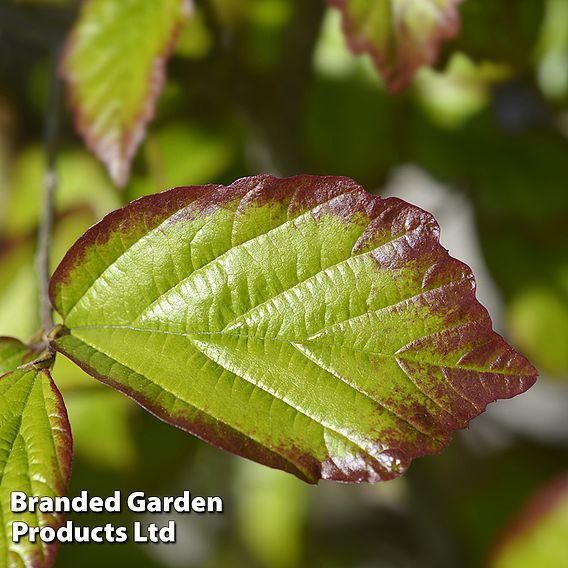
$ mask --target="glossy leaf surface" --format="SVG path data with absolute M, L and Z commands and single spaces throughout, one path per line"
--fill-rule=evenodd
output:
M 61 396 L 47 370 L 20 371 L 15 369 L 22 364 L 28 350 L 24 345 L 11 338 L 0 338 L 0 372 L 12 371 L 0 377 L 0 503 L 1 516 L 0 537 L 0 566 L 42 568 L 53 566 L 57 545 L 42 543 L 39 539 L 32 543 L 24 537 L 16 544 L 12 539 L 12 522 L 21 521 L 32 527 L 45 526 L 58 527 L 62 521 L 61 515 L 48 513 L 11 513 L 10 494 L 14 491 L 24 491 L 28 496 L 51 497 L 64 494 L 67 489 L 70 473 L 72 449 L 71 434 L 65 408 Z
M 153 115 L 156 100 L 163 86 L 166 62 L 174 46 L 176 36 L 191 7 L 191 0 L 163 0 L 159 2 L 149 2 L 145 0 L 88 0 L 84 5 L 79 19 L 69 38 L 62 67 L 63 73 L 68 83 L 70 97 L 74 108 L 76 125 L 88 145 L 106 165 L 115 183 L 121 187 L 127 182 L 131 161 L 144 134 L 146 125 Z
M 388 87 L 393 91 L 398 91 L 410 81 L 419 67 L 434 63 L 437 57 L 440 43 L 456 34 L 459 28 L 458 6 L 463 0 L 328 0 L 329 4 L 338 8 L 343 12 L 344 30 L 350 47 L 354 53 L 366 53 L 370 55 Z
M 488 312 L 475 300 L 473 276 L 467 266 L 449 256 L 438 242 L 439 228 L 431 215 L 402 201 L 375 197 L 347 178 L 304 176 L 286 179 L 258 176 L 223 186 L 183 187 L 139 200 L 105 218 L 78 241 L 63 260 L 51 282 L 51 298 L 69 333 L 57 339 L 55 346 L 91 374 L 132 397 L 156 415 L 224 449 L 291 472 L 311 483 L 323 478 L 354 482 L 386 480 L 404 472 L 412 458 L 442 450 L 454 430 L 464 427 L 492 401 L 513 396 L 529 388 L 535 380 L 535 369 L 492 331 Z

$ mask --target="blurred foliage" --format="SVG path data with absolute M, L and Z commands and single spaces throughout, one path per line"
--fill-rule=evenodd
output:
M 466 0 L 461 4 L 462 32 L 443 47 L 443 56 L 435 68 L 422 70 L 408 89 L 396 97 L 387 94 L 368 57 L 354 57 L 345 45 L 337 12 L 303 0 L 197 0 L 195 14 L 183 31 L 168 69 L 168 80 L 127 188 L 118 192 L 75 134 L 67 101 L 63 101 L 57 164 L 59 183 L 53 263 L 57 263 L 77 237 L 106 213 L 132 199 L 177 185 L 223 183 L 259 171 L 284 174 L 309 173 L 350 175 L 371 190 L 380 191 L 400 166 L 413 163 L 472 203 L 483 256 L 504 305 L 504 321 L 496 323 L 538 367 L 545 380 L 568 390 L 568 0 Z M 94 545 L 62 545 L 57 566 L 220 567 L 463 567 L 485 565 L 498 539 L 538 488 L 568 468 L 568 433 L 536 441 L 488 416 L 477 421 L 491 432 L 489 441 L 473 430 L 459 435 L 445 454 L 417 461 L 404 480 L 377 488 L 337 486 L 303 487 L 293 478 L 238 460 L 167 426 L 61 359 L 54 372 L 69 407 L 76 448 L 71 494 L 84 489 L 103 496 L 117 489 L 172 495 L 189 488 L 195 494 L 219 494 L 225 499 L 225 515 L 179 519 L 178 544 L 170 547 Z M 76 18 L 78 1 L 70 0 L 0 0 L 0 333 L 28 339 L 37 331 L 37 295 L 33 259 L 45 156 L 42 144 L 51 56 Z M 75 515 L 78 524 L 130 523 L 131 516 Z M 568 558 L 568 544 L 551 544 L 558 530 L 543 523 L 538 535 L 546 550 L 558 545 Z M 535 416 L 522 415 L 525 433 Z M 534 407 L 540 419 L 546 419 L 546 406 Z M 538 560 L 520 566 L 546 566 Z
M 563 476 L 540 491 L 525 508 L 515 524 L 504 537 L 491 562 L 491 566 L 495 568 L 531 568 L 535 566 L 563 566 L 566 562 L 566 542 L 568 535 L 568 478 Z
M 437 122 L 441 126 L 449 129 L 461 126 L 470 118 L 483 110 L 490 100 L 492 87 L 508 79 L 511 75 L 511 70 L 507 65 L 499 64 L 488 61 L 476 64 L 464 53 L 455 52 L 449 61 L 445 70 L 441 72 L 428 68 L 422 69 L 416 78 L 416 84 L 418 100 L 432 121 Z
M 204 125 L 195 120 L 182 123 L 173 122 L 166 124 L 163 128 L 149 134 L 144 145 L 145 173 L 141 175 L 134 175 L 126 190 L 129 200 L 169 188 L 182 185 L 198 185 L 210 183 L 210 180 L 219 179 L 233 164 L 238 153 L 239 137 L 238 130 L 229 124 L 216 125 L 212 124 Z
M 309 487 L 297 479 L 280 471 L 259 467 L 251 462 L 240 460 L 236 487 L 241 495 L 239 502 L 238 519 L 241 533 L 245 542 L 262 565 L 278 568 L 290 568 L 299 564 L 303 547 L 303 535 L 307 518 Z
M 568 89 L 568 67 L 566 63 L 568 56 L 568 0 L 551 0 L 547 3 L 545 17 L 542 24 L 542 29 L 537 52 L 539 61 L 538 68 L 538 82 L 544 93 L 551 99 L 561 99 L 566 96 Z
M 120 202 L 114 189 L 106 178 L 100 166 L 92 157 L 82 150 L 73 150 L 68 152 L 61 152 L 57 163 L 58 190 L 56 196 L 56 208 L 61 212 L 86 205 L 91 207 L 95 218 L 99 218 L 107 212 L 119 206 Z M 41 207 L 41 189 L 45 167 L 43 149 L 35 144 L 26 148 L 18 155 L 12 166 L 8 203 L 3 213 L 6 234 L 21 234 L 34 230 Z
M 463 22 L 461 31 L 454 41 L 458 48 L 466 52 L 476 60 L 487 60 L 512 64 L 521 72 L 528 72 L 535 62 L 531 56 L 539 39 L 541 24 L 546 7 L 546 0 L 521 0 L 497 2 L 490 0 L 476 0 L 470 3 L 466 0 L 460 8 L 460 12 Z

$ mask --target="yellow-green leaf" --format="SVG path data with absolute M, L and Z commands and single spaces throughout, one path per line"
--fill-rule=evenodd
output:
M 72 449 L 71 435 L 66 411 L 60 394 L 47 369 L 25 371 L 15 370 L 24 361 L 28 348 L 12 338 L 0 338 L 0 372 L 12 371 L 0 376 L 0 566 L 14 568 L 47 568 L 53 565 L 57 548 L 56 542 L 45 543 L 38 539 L 33 543 L 24 536 L 16 543 L 12 537 L 12 522 L 24 522 L 30 527 L 47 527 L 58 528 L 62 522 L 62 514 L 55 513 L 31 512 L 11 513 L 11 492 L 23 492 L 29 497 L 54 497 L 66 493 L 70 473 Z
M 438 240 L 439 227 L 431 215 L 400 200 L 374 197 L 348 178 L 301 176 L 287 179 L 259 176 L 240 180 L 229 186 L 182 187 L 138 200 L 106 217 L 74 245 L 51 279 L 51 298 L 67 330 L 54 346 L 95 377 L 130 396 L 156 415 L 218 446 L 314 482 L 321 478 L 353 482 L 386 480 L 402 473 L 413 458 L 442 450 L 455 429 L 462 428 L 496 399 L 511 397 L 531 387 L 537 374 L 532 366 L 492 330 L 489 314 L 475 299 L 475 283 L 469 267 L 450 257 Z
M 112 178 L 118 186 L 123 186 L 128 180 L 131 161 L 144 134 L 147 123 L 153 116 L 155 104 L 164 83 L 166 62 L 174 47 L 177 34 L 191 9 L 191 0 L 88 0 L 84 4 L 78 21 L 72 31 L 67 44 L 62 69 L 68 84 L 77 127 L 87 144 L 106 165 Z

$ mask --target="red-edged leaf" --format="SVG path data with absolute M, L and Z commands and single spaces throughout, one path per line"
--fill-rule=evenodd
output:
M 153 115 L 156 101 L 164 83 L 166 62 L 173 49 L 178 31 L 191 9 L 191 0 L 88 0 L 84 3 L 79 19 L 69 37 L 62 65 L 62 73 L 68 83 L 68 89 L 75 115 L 76 126 L 90 148 L 106 165 L 116 185 L 123 186 L 128 180 L 131 161 L 144 135 L 146 126 Z
M 369 53 L 389 89 L 394 92 L 398 91 L 410 81 L 419 67 L 434 63 L 437 57 L 440 43 L 444 40 L 452 37 L 459 31 L 459 21 L 458 6 L 463 0 L 327 0 L 330 5 L 335 6 L 342 11 L 344 28 L 349 46 L 354 53 Z
M 438 240 L 439 228 L 431 215 L 398 199 L 373 197 L 348 178 L 305 176 L 283 179 L 260 176 L 240 180 L 229 186 L 183 187 L 139 200 L 107 216 L 72 247 L 51 280 L 51 298 L 68 331 L 54 345 L 93 376 L 127 394 L 161 418 L 229 451 L 291 472 L 312 483 L 322 478 L 353 482 L 386 480 L 402 473 L 413 458 L 442 450 L 455 430 L 464 427 L 492 401 L 517 395 L 535 383 L 535 369 L 492 330 L 488 312 L 475 300 L 475 282 L 468 267 L 449 256 Z
M 54 497 L 66 494 L 71 470 L 72 448 L 71 432 L 63 400 L 47 369 L 16 370 L 28 357 L 28 348 L 17 340 L 9 338 L 0 338 L 0 373 L 11 370 L 0 377 L 0 566 L 23 568 L 48 568 L 53 565 L 57 549 L 57 542 L 47 543 L 38 538 L 32 543 L 25 535 L 17 542 L 13 541 L 12 522 L 24 522 L 30 527 L 50 527 L 57 529 L 63 523 L 63 516 L 57 513 L 31 512 L 16 513 L 11 511 L 11 492 L 23 492 L 29 497 Z

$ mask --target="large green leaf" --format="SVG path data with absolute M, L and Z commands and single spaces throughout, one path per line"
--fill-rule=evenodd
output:
M 111 176 L 117 185 L 123 185 L 127 182 L 131 160 L 144 134 L 146 125 L 153 115 L 155 103 L 164 82 L 166 62 L 173 48 L 180 27 L 191 8 L 191 0 L 165 0 L 149 2 L 145 0 L 88 0 L 83 7 L 80 17 L 69 38 L 63 63 L 63 73 L 69 85 L 69 91 L 76 117 L 76 125 L 88 145 L 108 167 Z
M 12 541 L 12 522 L 19 521 L 26 523 L 31 527 L 58 527 L 62 522 L 61 514 L 41 513 L 11 513 L 10 494 L 14 491 L 24 491 L 28 496 L 53 497 L 66 493 L 70 472 L 72 449 L 71 435 L 66 411 L 61 396 L 47 370 L 15 371 L 23 362 L 28 349 L 18 341 L 10 338 L 0 338 L 0 374 L 12 370 L 0 378 L 0 566 L 24 568 L 45 568 L 53 564 L 57 547 L 55 543 L 47 544 L 38 539 L 34 544 L 23 537 L 18 544 Z
M 347 178 L 303 176 L 283 180 L 260 175 L 225 186 L 183 187 L 138 200 L 106 217 L 79 240 L 63 260 L 51 282 L 51 298 L 68 331 L 56 340 L 55 347 L 95 377 L 128 394 L 156 415 L 216 445 L 315 482 L 320 477 L 346 481 L 375 481 L 394 477 L 404 471 L 413 457 L 440 451 L 456 428 L 463 428 L 493 400 L 516 395 L 533 385 L 535 369 L 492 331 L 489 315 L 475 300 L 473 276 L 467 266 L 454 259 L 439 245 L 437 224 L 429 214 L 402 201 L 375 197 Z
M 435 63 L 438 54 L 439 44 L 445 39 L 453 37 L 459 29 L 458 5 L 464 0 L 327 0 L 329 4 L 338 7 L 343 13 L 344 29 L 350 48 L 356 53 L 369 53 L 390 90 L 396 91 L 405 86 L 412 78 L 419 66 Z

